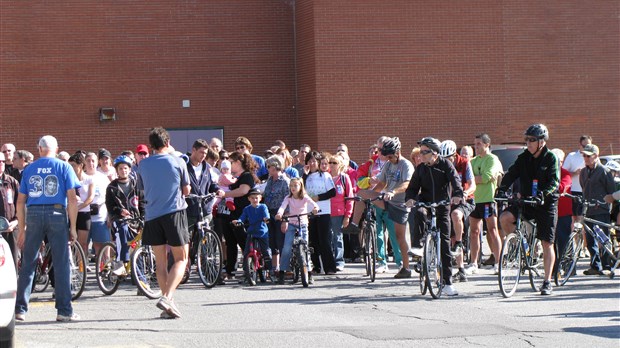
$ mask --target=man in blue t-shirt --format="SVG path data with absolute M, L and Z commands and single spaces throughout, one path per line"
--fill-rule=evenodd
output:
M 170 137 L 167 131 L 160 127 L 150 130 L 149 141 L 154 154 L 140 162 L 137 175 L 138 179 L 137 185 L 139 189 L 144 191 L 145 207 L 145 225 L 142 239 L 144 244 L 152 246 L 156 260 L 162 260 L 156 270 L 158 284 L 162 292 L 162 296 L 157 303 L 157 307 L 163 310 L 160 318 L 180 318 L 181 314 L 173 301 L 173 293 L 183 277 L 186 267 L 188 252 L 189 235 L 186 211 L 187 205 L 184 197 L 190 193 L 190 182 L 187 167 L 183 160 L 170 154 Z M 169 245 L 175 261 L 168 272 L 166 245 Z
M 68 243 L 77 239 L 76 223 L 77 217 L 77 205 L 76 188 L 80 187 L 79 181 L 72 167 L 67 163 L 56 158 L 58 147 L 57 139 L 47 134 L 39 140 L 38 147 L 40 158 L 24 169 L 17 202 L 17 212 L 19 231 L 17 244 L 22 251 L 21 267 L 18 280 L 17 299 L 15 309 L 15 320 L 24 321 L 28 306 L 39 248 L 45 236 L 49 241 L 54 262 L 55 296 L 57 315 L 56 320 L 62 322 L 79 320 L 80 318 L 73 310 L 71 303 L 71 291 Z M 66 223 L 69 216 L 69 225 Z

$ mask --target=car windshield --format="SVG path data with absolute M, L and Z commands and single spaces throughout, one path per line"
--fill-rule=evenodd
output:
M 495 149 L 491 152 L 496 155 L 499 159 L 502 165 L 504 172 L 507 172 L 509 168 L 516 160 L 519 154 L 521 154 L 524 150 L 521 148 L 507 148 L 503 149 Z

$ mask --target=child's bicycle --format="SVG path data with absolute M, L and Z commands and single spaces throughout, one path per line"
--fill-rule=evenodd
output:
M 96 258 L 96 276 L 97 284 L 101 291 L 106 295 L 111 295 L 115 293 L 123 280 L 131 276 L 131 261 L 128 262 L 130 267 L 126 267 L 120 259 L 118 253 L 117 244 L 113 242 L 106 242 L 99 251 Z M 127 242 L 131 250 L 135 250 L 141 243 L 142 232 L 144 225 L 143 219 L 139 218 L 126 218 L 115 222 L 119 223 L 137 224 L 137 232 L 132 240 Z
M 578 261 L 580 252 L 585 244 L 583 237 L 584 230 L 591 235 L 598 245 L 599 253 L 606 253 L 614 263 L 609 276 L 612 280 L 615 275 L 615 271 L 620 265 L 620 255 L 614 255 L 612 240 L 607 236 L 599 226 L 603 226 L 611 229 L 620 230 L 620 226 L 609 224 L 587 217 L 587 212 L 589 208 L 596 207 L 607 203 L 595 200 L 586 200 L 581 196 L 575 196 L 566 193 L 562 195 L 569 197 L 582 204 L 583 208 L 582 212 L 583 220 L 593 224 L 593 229 L 584 223 L 576 222 L 564 250 L 558 250 L 556 270 L 554 273 L 554 278 L 556 285 L 563 286 L 573 274 Z
M 529 275 L 530 285 L 534 291 L 539 291 L 544 277 L 544 268 L 542 243 L 536 237 L 536 224 L 523 218 L 523 207 L 526 205 L 538 206 L 542 203 L 532 197 L 519 198 L 515 197 L 498 197 L 494 199 L 499 202 L 508 202 L 509 204 L 517 206 L 516 225 L 515 231 L 506 236 L 500 255 L 498 280 L 501 293 L 504 297 L 509 298 L 515 293 L 521 276 L 528 270 Z M 526 225 L 531 228 L 525 228 Z M 531 229 L 531 233 L 527 231 Z
M 358 196 L 352 197 L 345 197 L 345 200 L 362 201 L 365 205 L 362 222 L 360 226 L 362 229 L 362 238 L 366 276 L 370 276 L 370 281 L 374 282 L 376 277 L 377 259 L 377 242 L 376 223 L 375 210 L 372 206 L 372 202 L 383 199 L 385 195 L 381 194 L 376 197 L 371 199 L 364 199 Z
M 308 244 L 306 240 L 302 238 L 299 226 L 295 230 L 295 234 L 292 246 L 292 253 L 290 262 L 293 273 L 293 283 L 297 283 L 301 279 L 303 287 L 308 287 L 311 282 L 309 270 L 309 265 L 313 248 L 308 246 Z M 283 216 L 281 222 L 287 222 L 292 218 L 299 218 L 306 215 L 311 215 L 308 213 L 296 215 Z
M 416 202 L 413 209 L 422 207 L 430 209 L 430 217 L 425 227 L 424 240 L 424 252 L 422 258 L 418 258 L 416 265 L 414 265 L 414 270 L 419 273 L 420 283 L 419 283 L 421 294 L 425 295 L 428 289 L 431 295 L 434 299 L 440 298 L 443 288 L 443 267 L 441 257 L 441 233 L 436 222 L 436 208 L 440 206 L 449 206 L 450 202 L 445 200 L 435 203 Z
M 246 256 L 244 254 L 243 267 L 247 281 L 250 286 L 255 286 L 258 278 L 262 284 L 266 282 L 269 270 L 265 269 L 265 264 L 258 240 L 258 238 L 252 237 L 249 241 L 248 252 Z M 247 230 L 247 228 L 251 225 L 239 222 L 231 222 L 232 225 L 236 227 L 241 227 Z M 264 220 L 257 223 L 266 222 L 270 220 L 266 219 Z

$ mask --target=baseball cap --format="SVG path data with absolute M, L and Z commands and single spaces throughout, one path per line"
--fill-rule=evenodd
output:
M 136 148 L 136 153 L 141 153 L 141 152 L 149 154 L 149 150 L 147 146 L 148 145 L 143 144 L 139 144 Z
M 588 146 L 587 144 L 581 152 L 583 152 L 582 153 L 590 156 L 594 154 L 598 155 L 599 153 L 599 147 L 593 144 L 588 144 Z
M 247 194 L 248 197 L 254 195 L 262 195 L 261 191 L 255 188 L 253 188 L 249 190 Z
M 104 148 L 103 148 L 99 150 L 98 155 L 98 159 L 103 159 L 101 158 L 105 157 L 111 158 L 111 153 L 109 151 Z
M 223 160 L 222 162 L 221 160 L 220 167 L 223 169 L 231 169 L 231 164 L 229 160 Z

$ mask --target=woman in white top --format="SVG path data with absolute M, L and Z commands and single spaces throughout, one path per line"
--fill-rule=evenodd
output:
M 78 241 L 85 252 L 88 250 L 88 238 L 91 224 L 90 205 L 94 199 L 95 187 L 91 177 L 84 172 L 85 156 L 82 152 L 77 152 L 69 158 L 68 162 L 73 168 L 80 183 L 81 187 L 77 189 L 78 197 L 78 213 L 76 226 L 78 234 Z

